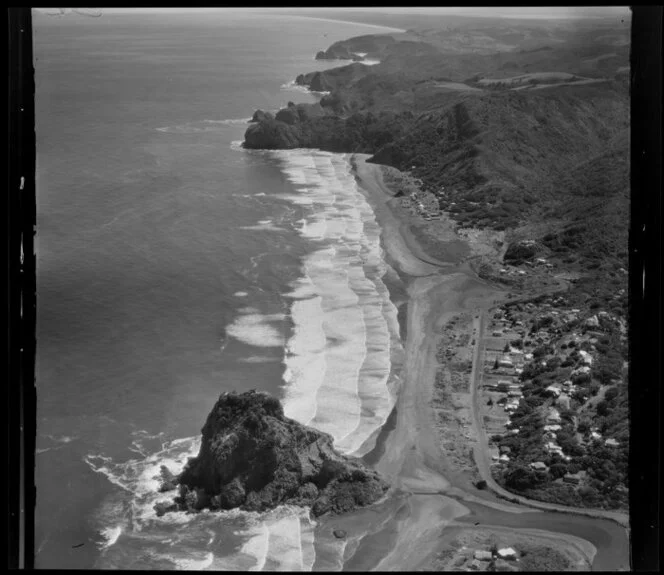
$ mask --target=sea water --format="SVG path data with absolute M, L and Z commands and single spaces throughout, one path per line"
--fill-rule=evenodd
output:
M 314 54 L 337 40 L 375 31 L 373 27 L 300 18 L 231 14 L 104 14 L 100 17 L 35 15 L 37 171 L 37 254 L 38 314 L 37 341 L 36 566 L 42 568 L 99 568 L 249 570 L 309 570 L 314 562 L 314 524 L 306 509 L 282 507 L 266 514 L 231 512 L 156 516 L 153 505 L 173 495 L 158 493 L 160 466 L 177 473 L 200 446 L 200 428 L 221 391 L 259 389 L 278 395 L 288 416 L 331 434 L 341 452 L 364 454 L 395 403 L 390 354 L 399 344 L 395 309 L 389 299 L 378 224 L 351 173 L 348 156 L 312 150 L 249 151 L 239 145 L 254 109 L 277 110 L 289 101 L 314 102 L 320 96 L 292 87 L 295 75 L 339 64 L 312 60 Z

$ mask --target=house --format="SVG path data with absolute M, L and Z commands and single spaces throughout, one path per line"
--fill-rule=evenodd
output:
M 517 553 L 511 546 L 506 548 L 502 548 L 497 551 L 498 556 L 502 559 L 507 560 L 517 560 Z
M 547 423 L 551 423 L 556 424 L 561 422 L 561 418 L 559 413 L 555 408 L 551 408 L 548 413 L 546 420 Z
M 577 474 L 572 474 L 568 473 L 563 476 L 563 482 L 575 485 L 578 485 L 581 481 L 581 477 Z
M 562 429 L 561 425 L 555 424 L 551 425 L 545 425 L 544 427 L 544 431 L 552 431 L 552 432 L 561 430 Z
M 499 450 L 501 455 L 503 454 L 507 454 L 511 453 L 511 448 L 508 446 L 500 446 Z
M 540 461 L 536 462 L 530 463 L 530 467 L 535 471 L 544 472 L 548 471 L 548 468 L 545 463 L 544 463 Z
M 590 436 L 591 439 L 594 440 L 599 440 L 602 438 L 601 434 L 596 431 L 591 431 Z
M 582 350 L 579 353 L 581 360 L 583 364 L 588 366 L 592 364 L 593 360 L 592 356 L 587 352 Z
M 479 561 L 490 561 L 493 559 L 493 555 L 490 551 L 482 550 L 476 550 L 474 553 L 474 559 L 478 560 Z
M 513 368 L 513 364 L 512 360 L 508 357 L 507 356 L 503 356 L 497 360 L 498 364 L 498 367 L 505 368 Z
M 588 327 L 595 328 L 599 327 L 599 321 L 596 315 L 595 315 L 585 320 L 585 325 Z
M 556 402 L 555 401 L 556 406 L 560 407 L 564 409 L 570 409 L 571 405 L 571 399 L 569 395 L 564 393 L 557 397 Z
M 559 388 L 554 385 L 550 385 L 544 390 L 546 391 L 548 395 L 553 395 L 551 396 L 557 397 L 560 395 L 561 391 Z
M 501 455 L 499 458 L 499 462 L 504 463 L 506 463 L 510 461 L 510 460 L 509 456 L 505 455 Z
M 547 442 L 545 445 L 545 450 L 550 453 L 562 453 L 562 448 L 558 445 L 552 442 Z
M 519 398 L 523 396 L 523 394 L 521 391 L 517 390 L 512 390 L 507 392 L 508 397 L 517 397 Z
M 544 264 L 546 263 L 546 259 L 542 258 L 536 258 L 535 262 L 536 261 L 539 264 Z
M 608 438 L 604 443 L 606 446 L 611 447 L 617 447 L 620 445 L 618 441 L 613 438 Z

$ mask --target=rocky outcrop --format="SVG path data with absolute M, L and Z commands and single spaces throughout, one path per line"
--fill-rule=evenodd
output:
M 295 80 L 295 84 L 308 87 L 311 91 L 320 92 L 329 92 L 341 89 L 345 90 L 353 86 L 356 82 L 372 73 L 372 67 L 364 65 L 360 63 L 354 63 L 324 71 L 316 71 L 298 75 Z
M 532 260 L 539 251 L 539 246 L 532 240 L 525 240 L 516 242 L 509 245 L 504 256 L 504 262 L 514 265 L 518 265 L 526 261 Z
M 250 149 L 291 149 L 301 147 L 315 147 L 312 131 L 312 124 L 310 120 L 326 116 L 327 112 L 318 104 L 301 104 L 295 105 L 290 102 L 287 107 L 277 112 L 276 116 L 266 114 L 261 117 L 257 116 L 258 112 L 253 116 L 260 118 L 247 129 L 243 146 Z
M 274 117 L 271 113 L 262 111 L 263 110 L 257 110 L 253 115 L 251 120 L 249 121 L 252 123 L 271 120 L 275 118 Z
M 202 443 L 198 456 L 190 460 L 178 478 L 179 494 L 172 502 L 160 502 L 154 507 L 159 515 L 175 509 L 193 511 L 208 508 L 214 510 L 238 508 L 249 511 L 264 511 L 282 504 L 310 506 L 314 515 L 343 513 L 373 503 L 382 497 L 389 486 L 376 472 L 365 467 L 357 460 L 343 456 L 334 450 L 332 436 L 285 417 L 282 407 L 278 400 L 265 393 L 252 391 L 245 393 L 225 393 L 221 395 L 202 429 Z
M 307 86 L 311 91 L 320 92 L 324 92 L 332 90 L 336 85 L 326 78 L 326 75 L 318 71 L 304 75 L 302 74 L 297 76 L 295 81 L 297 85 Z
M 397 40 L 391 35 L 366 35 L 348 39 L 334 43 L 326 51 L 319 51 L 316 55 L 316 60 L 349 60 L 360 61 L 364 59 L 360 54 L 368 54 L 369 57 L 378 54 L 397 43 Z

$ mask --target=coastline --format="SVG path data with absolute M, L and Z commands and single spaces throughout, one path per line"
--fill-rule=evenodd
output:
M 445 528 L 455 526 L 453 530 L 473 530 L 480 521 L 484 528 L 491 525 L 518 533 L 526 527 L 562 549 L 570 543 L 570 534 L 585 542 L 579 546 L 594 569 L 616 566 L 628 543 L 625 531 L 615 523 L 578 514 L 551 513 L 499 499 L 495 494 L 475 489 L 468 474 L 455 468 L 442 452 L 432 416 L 431 404 L 436 367 L 436 350 L 442 326 L 456 313 L 486 309 L 501 299 L 499 290 L 478 279 L 464 262 L 443 262 L 427 255 L 408 228 L 408 222 L 388 203 L 394 195 L 382 178 L 380 165 L 367 163 L 368 154 L 351 154 L 349 160 L 358 186 L 371 205 L 381 229 L 381 245 L 386 259 L 402 279 L 409 297 L 400 309 L 407 309 L 402 337 L 405 355 L 401 376 L 402 383 L 393 411 L 377 436 L 375 446 L 363 458 L 392 481 L 392 499 L 380 505 L 383 518 L 378 526 L 375 520 L 365 521 L 370 511 L 359 512 L 331 522 L 360 530 L 359 539 L 344 547 L 344 564 L 346 569 L 423 569 L 430 563 L 440 546 L 439 541 Z M 322 520 L 316 536 L 322 546 L 330 543 L 328 520 Z

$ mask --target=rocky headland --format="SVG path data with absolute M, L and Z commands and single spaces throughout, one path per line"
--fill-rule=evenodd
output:
M 173 500 L 155 505 L 158 516 L 170 511 L 225 510 L 235 508 L 250 511 L 265 511 L 283 504 L 310 506 L 314 516 L 343 513 L 372 504 L 383 497 L 389 486 L 379 475 L 356 460 L 339 454 L 334 448 L 332 436 L 285 417 L 281 403 L 267 393 L 252 391 L 244 393 L 223 393 L 209 415 L 202 431 L 202 443 L 198 456 L 189 460 L 179 477 L 171 475 L 166 468 L 162 468 L 162 492 L 180 490 Z

